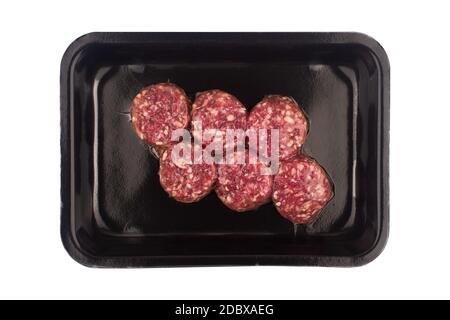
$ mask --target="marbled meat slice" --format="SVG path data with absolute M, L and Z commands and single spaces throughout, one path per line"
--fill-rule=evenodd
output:
M 133 126 L 138 136 L 143 140 L 152 145 L 162 147 L 167 147 L 173 144 L 171 140 L 172 132 L 177 129 L 183 129 L 188 127 L 190 122 L 190 102 L 184 91 L 176 85 L 171 83 L 160 83 L 146 87 L 139 92 L 132 102 L 130 113 Z
M 203 139 L 202 143 L 205 145 L 217 140 L 213 136 L 221 136 L 225 146 L 226 142 L 226 133 L 227 129 L 241 129 L 245 132 L 247 125 L 247 112 L 244 106 L 237 98 L 230 94 L 220 90 L 211 90 L 198 93 L 192 107 L 192 123 L 191 128 L 194 128 L 200 124 L 202 128 L 202 133 L 197 130 L 193 130 L 193 134 L 197 141 L 202 138 L 198 133 L 202 134 L 209 129 L 212 136 L 209 139 Z
M 255 209 L 264 204 L 270 202 L 272 191 L 273 175 L 263 175 L 262 171 L 266 166 L 266 164 L 260 163 L 249 163 L 249 151 L 235 151 L 234 155 L 235 163 L 231 164 L 226 163 L 218 165 L 218 180 L 216 188 L 216 193 L 223 203 L 229 208 L 235 211 L 241 212 Z M 238 159 L 245 161 L 239 163 Z
M 306 138 L 308 131 L 308 122 L 306 117 L 295 101 L 288 97 L 276 95 L 271 95 L 266 97 L 255 106 L 250 112 L 248 120 L 248 128 L 256 130 L 263 129 L 269 130 L 267 137 L 267 145 L 268 155 L 271 156 L 271 138 L 270 129 L 279 129 L 279 159 L 284 160 L 298 153 Z M 258 147 L 261 151 L 261 146 Z
M 281 215 L 295 224 L 308 224 L 313 220 L 333 197 L 333 188 L 328 176 L 322 167 L 314 160 L 303 155 L 299 155 L 287 160 L 281 162 L 279 170 L 274 179 L 274 183 L 272 199 L 275 206 Z
M 214 188 L 217 178 L 217 171 L 214 164 L 207 164 L 203 162 L 196 163 L 194 156 L 202 154 L 201 146 L 195 145 L 191 145 L 190 163 L 183 157 L 177 157 L 174 145 L 165 150 L 160 159 L 160 168 L 159 173 L 161 186 L 171 197 L 180 202 L 189 203 L 198 201 L 204 197 Z

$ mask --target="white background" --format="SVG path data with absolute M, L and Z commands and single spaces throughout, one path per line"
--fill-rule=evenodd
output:
M 0 147 L 0 298 L 222 298 L 246 299 L 355 298 L 450 298 L 450 259 L 448 246 L 450 242 L 450 200 L 449 103 L 450 81 L 449 9 L 444 1 L 295 1 L 150 1 L 42 1 L 4 1 L 0 5 Z M 59 70 L 60 60 L 66 48 L 75 38 L 91 31 L 356 31 L 369 34 L 382 44 L 391 60 L 391 225 L 390 236 L 386 249 L 378 259 L 364 267 L 347 269 L 283 267 L 185 268 L 129 270 L 102 270 L 85 268 L 74 262 L 62 247 L 59 234 L 59 192 L 60 184 L 59 125 Z

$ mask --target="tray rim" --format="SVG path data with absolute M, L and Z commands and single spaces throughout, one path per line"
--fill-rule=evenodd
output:
M 390 65 L 388 57 L 383 47 L 373 38 L 365 34 L 357 32 L 92 32 L 79 37 L 70 44 L 63 55 L 60 66 L 60 127 L 61 179 L 60 198 L 61 202 L 60 219 L 60 234 L 63 246 L 71 257 L 83 266 L 90 267 L 119 268 L 205 266 L 249 266 L 253 265 L 296 266 L 350 267 L 363 266 L 374 260 L 382 253 L 388 240 L 389 230 L 389 143 L 390 117 Z M 249 41 L 266 41 L 270 40 L 283 41 L 300 41 L 305 44 L 358 44 L 370 50 L 377 61 L 380 74 L 381 140 L 380 150 L 381 154 L 380 201 L 381 212 L 380 231 L 377 240 L 369 250 L 361 255 L 344 257 L 340 256 L 274 255 L 228 255 L 156 256 L 140 256 L 108 257 L 91 255 L 84 251 L 73 236 L 73 218 L 71 214 L 72 205 L 71 198 L 71 177 L 74 173 L 71 164 L 71 135 L 69 118 L 70 96 L 70 72 L 76 55 L 87 46 L 94 44 L 134 43 L 169 42 L 182 39 L 188 41 L 193 38 L 203 40 L 213 40 L 219 38 L 223 40 L 245 39 Z

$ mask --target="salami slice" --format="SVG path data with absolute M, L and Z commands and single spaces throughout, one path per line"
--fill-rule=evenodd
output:
M 216 169 L 214 164 L 207 164 L 202 162 L 196 163 L 194 157 L 197 153 L 200 157 L 202 153 L 201 146 L 195 145 L 191 145 L 189 149 L 190 153 L 187 157 L 179 156 L 180 152 L 176 150 L 177 145 L 170 147 L 163 152 L 160 159 L 160 168 L 159 172 L 160 178 L 160 182 L 163 188 L 171 197 L 180 202 L 189 203 L 198 201 L 208 194 L 214 187 L 217 177 Z
M 272 175 L 263 175 L 261 171 L 266 165 L 261 163 L 249 163 L 249 152 L 235 151 L 234 156 L 235 164 L 222 164 L 218 165 L 218 181 L 216 189 L 216 193 L 223 203 L 232 210 L 240 212 L 252 210 L 257 208 L 263 204 L 270 202 L 272 191 Z M 239 159 L 243 160 L 240 165 Z
M 267 137 L 268 147 L 268 155 L 271 156 L 271 146 L 270 148 L 271 136 L 270 129 L 279 129 L 279 160 L 286 159 L 298 153 L 299 149 L 305 141 L 308 130 L 308 122 L 304 114 L 294 100 L 288 97 L 276 95 L 272 95 L 266 97 L 251 110 L 248 120 L 248 127 L 255 130 L 264 129 L 269 130 Z
M 132 103 L 130 112 L 133 126 L 137 134 L 141 139 L 154 146 L 167 147 L 172 144 L 171 139 L 173 130 L 187 128 L 190 121 L 190 103 L 184 91 L 173 83 L 160 83 L 143 88 L 134 99 Z
M 299 155 L 288 160 L 281 162 L 279 170 L 274 179 L 274 185 L 272 199 L 279 213 L 285 218 L 296 224 L 306 224 L 310 223 L 333 197 L 333 192 L 331 183 L 324 169 L 314 160 L 303 155 Z
M 198 142 L 202 137 L 198 134 L 203 134 L 204 130 L 209 130 L 211 134 L 211 138 L 203 139 L 203 144 L 206 145 L 214 141 L 217 141 L 218 136 L 222 137 L 224 145 L 226 141 L 226 129 L 239 129 L 246 130 L 247 116 L 247 112 L 244 106 L 237 98 L 230 94 L 220 90 L 211 90 L 200 93 L 197 95 L 192 107 L 192 129 L 201 125 L 202 131 L 194 130 L 193 135 Z M 216 134 L 216 138 L 214 138 L 214 134 Z

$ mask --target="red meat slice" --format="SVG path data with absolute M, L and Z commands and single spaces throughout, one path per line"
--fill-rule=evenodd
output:
M 256 131 L 262 129 L 269 130 L 267 137 L 268 147 L 268 155 L 271 156 L 271 149 L 270 145 L 271 139 L 270 129 L 279 129 L 279 159 L 284 160 L 298 153 L 299 148 L 304 144 L 308 130 L 308 122 L 304 114 L 294 100 L 288 97 L 276 95 L 272 95 L 266 97 L 251 110 L 248 120 L 248 127 Z M 261 151 L 261 146 L 258 147 Z
M 183 156 L 176 160 L 175 154 L 177 154 L 176 145 L 170 147 L 163 152 L 160 159 L 160 168 L 159 172 L 160 178 L 160 182 L 163 188 L 171 197 L 180 202 L 189 203 L 198 201 L 207 195 L 214 187 L 217 177 L 216 169 L 214 164 L 207 164 L 200 161 L 197 165 L 194 156 L 197 154 L 202 155 L 201 146 L 195 145 L 191 145 L 191 154 L 185 158 L 192 160 L 190 164 Z
M 282 161 L 278 172 L 274 179 L 274 183 L 272 199 L 279 213 L 285 218 L 296 224 L 306 224 L 310 223 L 333 197 L 333 190 L 332 185 L 324 169 L 314 160 L 303 155 L 299 155 L 286 161 Z
M 272 185 L 273 175 L 263 175 L 260 171 L 266 167 L 266 164 L 258 163 L 253 164 L 249 162 L 249 155 L 248 151 L 236 151 L 234 154 L 235 164 L 222 164 L 218 165 L 218 181 L 216 189 L 216 193 L 223 203 L 232 210 L 240 212 L 252 210 L 257 208 L 263 204 L 270 202 L 272 191 Z M 241 164 L 237 163 L 237 159 L 243 159 L 246 161 Z
M 143 140 L 152 145 L 162 147 L 167 147 L 173 143 L 171 140 L 172 132 L 177 129 L 187 128 L 190 121 L 190 102 L 184 91 L 179 87 L 171 83 L 160 83 L 143 88 L 134 99 L 130 110 L 132 123 L 137 135 Z
M 211 90 L 198 93 L 192 107 L 192 129 L 201 122 L 202 132 L 195 130 L 193 132 L 194 137 L 199 141 L 202 137 L 198 133 L 202 134 L 206 130 L 210 130 L 212 136 L 202 141 L 203 145 L 207 145 L 218 139 L 213 137 L 214 133 L 222 138 L 224 146 L 226 142 L 226 129 L 241 129 L 245 132 L 247 125 L 247 112 L 244 106 L 237 98 L 230 94 L 220 90 Z

